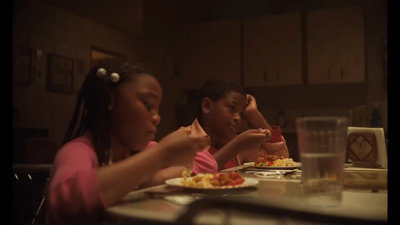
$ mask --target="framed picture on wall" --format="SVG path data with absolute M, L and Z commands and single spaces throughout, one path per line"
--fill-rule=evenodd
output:
M 23 47 L 17 46 L 13 46 L 13 84 L 16 85 L 30 86 L 31 82 L 32 60 L 31 52 L 32 54 L 32 52 L 30 48 Z
M 48 58 L 48 69 L 47 90 L 53 92 L 63 93 L 68 94 L 73 92 L 73 88 L 74 60 L 70 58 L 53 54 L 50 54 Z

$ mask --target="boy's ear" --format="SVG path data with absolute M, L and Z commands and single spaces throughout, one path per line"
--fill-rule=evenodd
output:
M 212 103 L 211 99 L 207 98 L 209 97 L 204 97 L 206 98 L 203 98 L 201 106 L 203 113 L 208 114 L 210 111 L 211 103 Z

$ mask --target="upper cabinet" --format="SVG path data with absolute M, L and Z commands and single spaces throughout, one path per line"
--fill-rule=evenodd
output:
M 186 79 L 186 89 L 196 89 L 201 87 L 203 83 L 212 78 L 221 78 L 226 80 L 230 80 L 236 83 L 240 84 L 241 64 L 241 52 L 240 48 L 241 44 L 241 30 L 240 19 L 234 19 L 236 20 L 213 21 L 193 24 L 189 24 L 186 31 L 186 39 L 184 45 L 185 56 L 183 60 L 182 71 Z
M 366 82 L 365 67 L 364 14 L 364 7 L 353 7 L 313 10 L 305 12 L 304 18 L 301 12 L 275 14 L 244 18 L 242 22 L 238 19 L 205 22 L 188 25 L 185 40 L 182 44 L 185 53 L 182 67 L 182 71 L 186 78 L 186 88 L 190 89 L 199 88 L 206 81 L 213 78 L 220 78 L 230 80 L 237 83 L 241 83 L 241 72 L 243 68 L 244 87 L 284 86 L 291 85 L 303 85 L 303 76 L 307 76 L 307 84 L 348 83 Z M 303 74 L 303 66 L 307 67 L 307 74 Z M 306 36 L 306 40 L 301 39 Z
M 307 12 L 307 57 L 308 73 L 307 75 L 309 84 L 346 83 L 365 82 L 365 61 L 364 28 L 364 12 L 363 7 L 347 7 L 349 8 L 328 9 L 311 11 Z
M 244 87 L 270 86 L 297 85 L 302 85 L 302 56 L 301 21 L 301 12 L 296 13 L 291 13 L 270 15 L 243 19 L 243 23 L 244 73 Z

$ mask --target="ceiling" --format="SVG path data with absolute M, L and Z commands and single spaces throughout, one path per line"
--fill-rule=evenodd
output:
M 120 30 L 129 34 L 140 35 L 142 34 L 143 15 L 143 0 L 90 0 L 40 0 L 43 2 L 60 8 L 86 18 Z

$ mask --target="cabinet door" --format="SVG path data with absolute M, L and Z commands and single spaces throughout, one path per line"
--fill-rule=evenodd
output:
M 363 7 L 349 7 L 347 8 L 317 10 L 308 12 L 307 17 L 307 24 L 308 76 L 308 80 L 310 84 L 334 83 L 362 82 L 365 81 L 364 29 L 363 18 Z
M 279 14 L 248 18 L 244 18 L 244 83 L 246 87 L 265 86 L 290 85 L 302 84 L 301 49 L 301 13 L 290 13 L 288 14 Z
M 265 30 L 270 28 L 269 20 L 264 15 L 263 17 L 259 17 L 243 18 L 243 44 L 244 52 L 243 50 L 244 58 L 244 87 L 252 87 L 265 86 L 266 83 L 270 83 L 272 81 L 269 77 L 270 75 L 267 70 L 267 58 L 268 46 L 265 44 L 269 34 Z
M 277 75 L 276 73 L 277 81 L 277 85 L 283 86 L 284 85 L 302 85 L 302 48 L 301 25 L 301 13 L 291 13 L 289 14 L 278 14 L 273 16 L 271 20 L 275 22 L 275 31 L 271 37 L 274 39 L 269 42 L 275 47 L 276 56 L 275 54 L 276 59 Z
M 362 7 L 355 7 L 353 8 L 349 8 L 342 11 L 345 16 L 346 20 L 346 25 L 343 29 L 343 34 L 342 39 L 343 41 L 341 50 L 343 57 L 343 62 L 342 66 L 343 74 L 343 82 L 349 83 L 360 82 L 366 82 L 365 65 L 365 51 L 364 18 L 364 11 Z
M 233 81 L 234 82 L 240 84 L 240 73 L 241 69 L 240 62 L 240 44 L 241 40 L 240 29 L 240 19 L 230 20 L 206 22 L 193 24 L 189 25 L 186 32 L 185 51 L 186 53 L 183 65 L 183 72 L 186 79 L 186 88 L 191 89 L 196 88 L 200 88 L 205 81 L 214 78 L 219 78 Z

